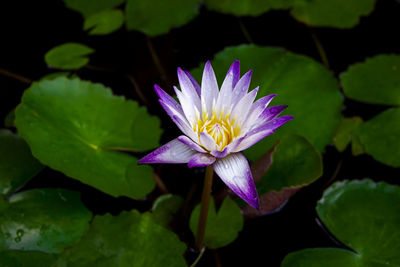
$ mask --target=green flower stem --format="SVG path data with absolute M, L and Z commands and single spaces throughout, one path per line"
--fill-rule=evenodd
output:
M 203 248 L 203 244 L 206 227 L 207 219 L 208 212 L 211 193 L 213 174 L 213 167 L 210 165 L 206 167 L 205 177 L 202 195 L 201 206 L 198 225 L 196 239 L 196 249 L 200 250 Z

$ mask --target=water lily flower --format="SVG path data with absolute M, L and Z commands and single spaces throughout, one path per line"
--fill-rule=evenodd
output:
M 206 62 L 202 78 L 201 87 L 188 72 L 178 68 L 178 77 L 181 90 L 173 86 L 180 103 L 179 104 L 169 95 L 157 85 L 153 85 L 159 98 L 159 102 L 178 127 L 184 134 L 162 146 L 139 160 L 138 164 L 157 163 L 187 163 L 189 168 L 194 167 L 204 167 L 212 164 L 214 170 L 223 182 L 235 193 L 253 207 L 259 209 L 259 201 L 257 192 L 247 159 L 241 152 L 273 133 L 278 128 L 294 117 L 284 116 L 278 117 L 286 107 L 282 105 L 267 107 L 270 102 L 276 95 L 272 94 L 263 97 L 254 102 L 259 88 L 248 92 L 252 71 L 248 71 L 240 78 L 240 64 L 237 59 L 231 66 L 219 90 L 217 80 L 210 62 Z

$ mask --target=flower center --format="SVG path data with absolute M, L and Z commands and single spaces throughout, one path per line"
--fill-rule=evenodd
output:
M 240 127 L 236 125 L 234 119 L 231 119 L 230 115 L 219 114 L 217 117 L 215 110 L 210 119 L 207 113 L 203 114 L 203 118 L 199 118 L 197 122 L 194 126 L 194 130 L 199 136 L 202 131 L 208 134 L 214 139 L 217 146 L 217 150 L 221 151 L 229 144 L 239 136 L 240 132 Z

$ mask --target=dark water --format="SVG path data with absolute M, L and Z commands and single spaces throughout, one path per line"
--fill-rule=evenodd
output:
M 79 14 L 64 8 L 62 1 L 42 1 L 1 1 L 0 6 L 0 67 L 34 80 L 50 72 L 43 60 L 43 56 L 50 48 L 65 42 L 81 42 L 97 50 L 91 58 L 91 65 L 114 70 L 107 72 L 86 69 L 79 71 L 80 77 L 102 83 L 113 88 L 114 92 L 138 101 L 138 96 L 125 74 L 133 74 L 151 106 L 151 112 L 161 117 L 165 131 L 162 142 L 172 139 L 178 132 L 158 105 L 151 86 L 156 82 L 166 89 L 177 83 L 175 72 L 178 66 L 189 69 L 208 59 L 225 47 L 247 43 L 237 18 L 212 12 L 202 9 L 200 16 L 181 28 L 172 30 L 169 34 L 151 39 L 167 74 L 163 80 L 153 62 L 143 34 L 135 32 L 127 32 L 123 29 L 104 37 L 95 36 L 90 37 L 82 31 L 82 19 Z M 366 155 L 352 157 L 350 151 L 339 153 L 332 147 L 327 147 L 324 157 L 324 176 L 313 184 L 297 193 L 280 212 L 247 222 L 237 241 L 228 246 L 213 252 L 207 251 L 199 266 L 213 266 L 218 262 L 223 266 L 278 266 L 286 253 L 308 247 L 325 247 L 340 246 L 326 234 L 318 224 L 315 209 L 316 203 L 340 162 L 342 163 L 335 180 L 370 177 L 375 180 L 382 180 L 394 184 L 399 184 L 400 171 L 378 163 Z M 350 30 L 326 29 L 310 29 L 294 20 L 286 11 L 273 11 L 257 18 L 245 18 L 241 19 L 255 43 L 260 45 L 281 46 L 291 51 L 309 56 L 319 61 L 320 57 L 312 38 L 312 33 L 316 35 L 325 49 L 332 70 L 336 76 L 346 70 L 348 65 L 382 53 L 400 53 L 400 40 L 398 36 L 400 25 L 400 4 L 393 0 L 379 0 L 372 15 L 362 19 L 360 25 Z M 151 207 L 151 200 L 161 194 L 157 190 L 150 195 L 148 201 L 137 201 L 126 198 L 113 198 L 48 168 L 28 184 L 26 188 L 47 186 L 68 188 L 81 191 L 84 203 L 96 214 L 112 213 L 117 214 L 121 211 L 135 208 L 144 211 Z M 181 166 L 161 166 L 157 168 L 171 192 L 185 196 L 194 181 L 201 186 L 202 171 L 188 169 Z M 19 103 L 19 99 L 28 85 L 14 79 L 0 75 L 0 114 L 2 118 Z M 384 107 L 346 100 L 344 114 L 348 116 L 358 115 L 367 119 L 382 111 Z M 181 237 L 190 242 L 192 238 L 187 228 L 182 228 Z M 216 190 L 223 185 L 216 182 Z M 194 197 L 198 199 L 198 189 Z M 188 252 L 188 257 L 194 257 Z

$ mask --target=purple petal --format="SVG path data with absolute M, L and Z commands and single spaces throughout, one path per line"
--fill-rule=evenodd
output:
M 199 97 L 201 93 L 201 88 L 197 81 L 194 78 L 190 73 L 189 71 L 185 71 L 186 74 L 188 78 L 189 78 L 193 85 L 198 95 Z
M 171 163 L 175 164 L 182 163 L 187 163 L 197 152 L 176 139 L 175 139 L 157 149 L 144 157 L 138 161 L 138 164 L 165 163 Z
M 232 104 L 234 104 L 238 102 L 248 91 L 250 84 L 252 72 L 252 70 L 250 70 L 242 76 L 242 78 L 238 81 L 233 90 L 233 94 Z
M 209 151 L 217 150 L 216 149 L 216 145 L 214 140 L 208 133 L 202 132 L 200 134 L 200 139 L 201 145 L 207 149 Z
M 199 96 L 191 80 L 181 68 L 178 68 L 177 72 L 178 74 L 178 78 L 181 89 L 182 92 L 186 95 L 191 98 L 193 102 L 195 102 L 198 106 L 199 108 L 200 100 Z
M 205 103 L 208 114 L 211 114 L 211 110 L 213 101 L 216 101 L 217 97 L 218 97 L 219 91 L 217 82 L 216 77 L 210 62 L 208 60 L 205 65 L 202 78 L 201 89 L 201 100 Z
M 236 85 L 240 78 L 240 62 L 239 60 L 235 60 L 231 66 L 228 72 L 228 73 L 231 72 L 233 76 L 232 85 L 232 90 Z
M 241 153 L 235 153 L 231 154 L 224 158 L 217 159 L 213 166 L 216 173 L 227 186 L 235 193 L 250 205 L 258 210 L 260 208 L 258 196 L 254 181 L 252 176 L 248 162 L 244 155 Z
M 160 99 L 167 105 L 171 107 L 183 115 L 183 110 L 181 106 L 176 102 L 174 98 L 173 98 L 168 94 L 161 88 L 156 84 L 155 83 L 154 88 L 155 90 Z
M 266 108 L 260 115 L 258 119 L 262 123 L 273 120 L 274 119 L 280 115 L 283 111 L 283 110 L 287 108 L 287 106 L 285 105 L 276 105 L 278 106 L 274 106 Z
M 209 154 L 203 153 L 197 153 L 189 160 L 188 165 L 189 168 L 196 167 L 204 167 L 213 164 L 216 160 L 216 158 Z
M 207 151 L 205 150 L 195 142 L 191 139 L 184 135 L 182 135 L 177 138 L 179 141 L 185 144 L 191 148 L 199 152 L 205 153 Z
M 221 151 L 215 150 L 211 151 L 211 155 L 215 156 L 213 157 L 221 158 L 225 157 L 230 151 L 229 152 L 229 147 L 227 146 Z
M 269 104 L 276 95 L 277 94 L 272 94 L 263 97 L 257 100 L 257 101 L 253 103 L 245 121 L 243 125 L 243 128 L 251 127 L 256 121 Z
M 294 117 L 290 115 L 287 115 L 271 120 L 255 129 L 253 130 L 255 131 L 270 130 L 274 131 L 280 127 L 287 122 L 293 119 Z

